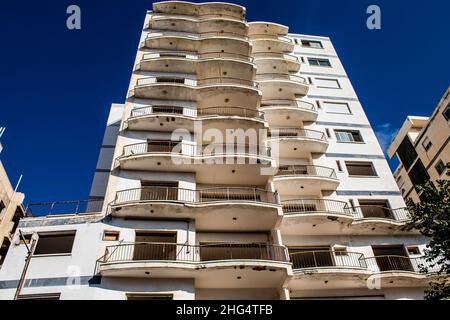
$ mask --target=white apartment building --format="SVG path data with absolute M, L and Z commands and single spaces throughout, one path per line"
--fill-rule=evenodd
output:
M 16 292 L 21 299 L 324 299 L 422 299 L 432 274 L 420 274 L 420 266 L 427 264 L 422 256 L 428 240 L 415 231 L 405 228 L 408 217 L 405 204 L 362 106 L 329 38 L 289 33 L 286 26 L 269 22 L 246 22 L 244 6 L 225 3 L 196 3 L 170 1 L 153 3 L 153 10 L 147 13 L 126 102 L 112 106 L 91 192 L 92 202 L 74 204 L 74 210 L 56 210 L 71 203 L 58 203 L 29 207 L 34 214 L 45 206 L 47 216 L 25 218 L 18 227 L 25 236 L 21 240 L 18 232 L 0 273 L 0 299 L 13 299 Z M 34 252 L 24 276 L 24 284 L 17 293 L 27 254 L 26 242 Z

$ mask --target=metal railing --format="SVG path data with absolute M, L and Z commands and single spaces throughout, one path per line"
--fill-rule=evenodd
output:
M 366 261 L 364 259 L 364 255 L 360 253 L 341 251 L 327 251 L 309 251 L 291 252 L 289 253 L 292 264 L 292 268 L 295 270 L 315 268 L 360 268 L 367 269 Z
M 264 112 L 252 109 L 237 107 L 220 106 L 198 109 L 194 109 L 185 107 L 177 106 L 147 106 L 143 107 L 136 108 L 132 110 L 130 118 L 138 117 L 156 114 L 171 115 L 183 115 L 187 117 L 199 118 L 203 117 L 224 116 L 234 116 L 264 120 Z
M 292 138 L 305 138 L 323 141 L 327 141 L 325 133 L 320 131 L 307 129 L 293 128 L 271 128 L 269 131 L 269 137 L 274 137 L 285 138 L 283 137 Z
M 261 104 L 262 108 L 266 107 L 277 106 L 296 107 L 307 110 L 316 111 L 316 107 L 312 103 L 300 100 L 277 99 L 269 99 L 267 100 L 263 100 Z
M 393 209 L 385 207 L 373 205 L 364 205 L 357 207 L 353 208 L 353 211 L 357 219 L 372 218 L 379 218 L 390 219 L 398 221 L 410 221 L 410 216 L 407 208 L 403 208 Z
M 171 261 L 195 263 L 234 260 L 257 260 L 270 261 L 289 262 L 288 257 L 287 250 L 284 246 L 257 243 L 241 244 L 237 243 L 223 244 L 192 245 L 171 243 L 139 242 L 135 243 L 130 243 L 113 246 L 108 246 L 104 256 L 100 259 L 100 263 L 106 263 L 152 261 Z
M 303 84 L 307 84 L 307 82 L 306 78 L 293 74 L 272 73 L 260 73 L 256 75 L 256 79 L 257 81 L 270 80 L 288 80 L 296 82 Z
M 104 200 L 102 199 L 94 199 L 92 200 L 63 201 L 50 202 L 38 203 L 31 203 L 27 205 L 25 212 L 27 216 L 35 216 L 33 217 L 52 215 L 77 214 L 88 213 L 97 213 L 102 211 Z
M 352 215 L 348 208 L 348 204 L 343 201 L 332 200 L 322 199 L 294 199 L 290 200 L 282 201 L 281 204 L 285 215 L 302 214 L 326 213 L 347 215 L 352 217 Z
M 198 146 L 198 145 L 176 141 L 169 141 L 153 140 L 147 142 L 128 145 L 124 147 L 122 157 L 137 155 L 157 153 L 177 154 L 195 157 L 241 155 L 245 156 L 266 157 L 271 157 L 271 149 L 260 145 L 244 144 L 234 143 L 236 144 L 207 144 Z
M 278 204 L 278 197 L 277 193 L 255 188 L 234 187 L 211 188 L 199 190 L 195 190 L 172 187 L 150 186 L 143 187 L 119 191 L 118 190 L 113 205 L 123 204 L 135 202 L 168 202 L 195 203 L 199 204 L 206 203 L 227 202 L 225 203 L 236 202 L 250 202 L 257 203 Z
M 302 176 L 321 177 L 328 178 L 337 179 L 336 173 L 334 169 L 328 167 L 309 165 L 289 165 L 285 166 L 280 166 L 275 176 Z
M 234 85 L 237 84 L 251 87 L 258 88 L 259 86 L 258 82 L 251 80 L 242 79 L 238 78 L 230 77 L 209 77 L 211 78 L 206 78 L 198 79 L 197 81 L 197 85 L 202 86 L 202 85 L 219 84 L 230 84 Z
M 436 264 L 427 261 L 425 257 L 409 257 L 394 255 L 382 255 L 378 256 L 365 258 L 365 260 L 369 269 L 375 272 L 389 272 L 402 271 L 418 273 L 424 272 L 426 268 L 429 273 L 434 273 L 439 271 L 440 267 Z
M 235 39 L 249 41 L 248 36 L 233 32 L 219 31 L 214 31 L 194 33 L 189 32 L 166 30 L 152 30 L 152 33 L 149 33 L 146 38 L 145 41 L 153 39 L 171 37 L 181 37 L 189 39 L 198 40 L 202 40 L 207 39 L 224 37 L 227 38 L 233 38 Z
M 248 55 L 241 54 L 230 52 L 204 52 L 200 53 L 196 52 L 185 52 L 175 51 L 171 52 L 162 52 L 148 53 L 143 55 L 141 62 L 153 60 L 157 60 L 165 58 L 181 58 L 198 61 L 209 59 L 231 59 L 243 61 L 252 63 L 254 62 L 254 58 Z

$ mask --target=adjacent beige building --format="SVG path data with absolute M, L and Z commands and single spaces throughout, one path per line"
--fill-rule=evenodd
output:
M 408 116 L 389 148 L 387 153 L 391 159 L 395 156 L 399 159 L 400 163 L 394 173 L 395 178 L 405 200 L 411 199 L 415 202 L 419 202 L 420 196 L 416 190 L 415 186 L 419 185 L 429 180 L 434 181 L 441 179 L 448 179 L 446 172 L 446 166 L 450 161 L 450 87 L 449 87 L 430 117 Z

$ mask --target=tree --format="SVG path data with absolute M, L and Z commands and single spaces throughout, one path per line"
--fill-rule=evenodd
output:
M 438 180 L 435 185 L 430 181 L 422 185 L 417 187 L 420 197 L 420 202 L 415 204 L 409 199 L 408 206 L 412 221 L 411 226 L 418 230 L 425 236 L 431 238 L 430 242 L 425 251 L 425 258 L 428 263 L 428 267 L 423 267 L 423 272 L 437 271 L 437 278 L 430 283 L 430 289 L 425 292 L 427 300 L 438 300 L 450 298 L 450 284 L 449 280 L 450 272 L 450 180 Z M 450 176 L 450 163 L 446 165 L 448 170 L 447 175 Z

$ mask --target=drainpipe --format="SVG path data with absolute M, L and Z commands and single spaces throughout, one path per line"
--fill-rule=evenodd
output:
M 18 300 L 19 297 L 25 281 L 25 277 L 32 257 L 33 256 L 36 245 L 38 239 L 37 234 L 33 234 L 31 241 L 31 246 L 29 247 L 27 243 L 25 238 L 22 233 L 20 229 L 19 231 L 20 237 L 24 242 L 27 249 L 27 255 L 25 261 L 25 265 L 22 271 L 22 272 L 14 298 L 14 300 Z

